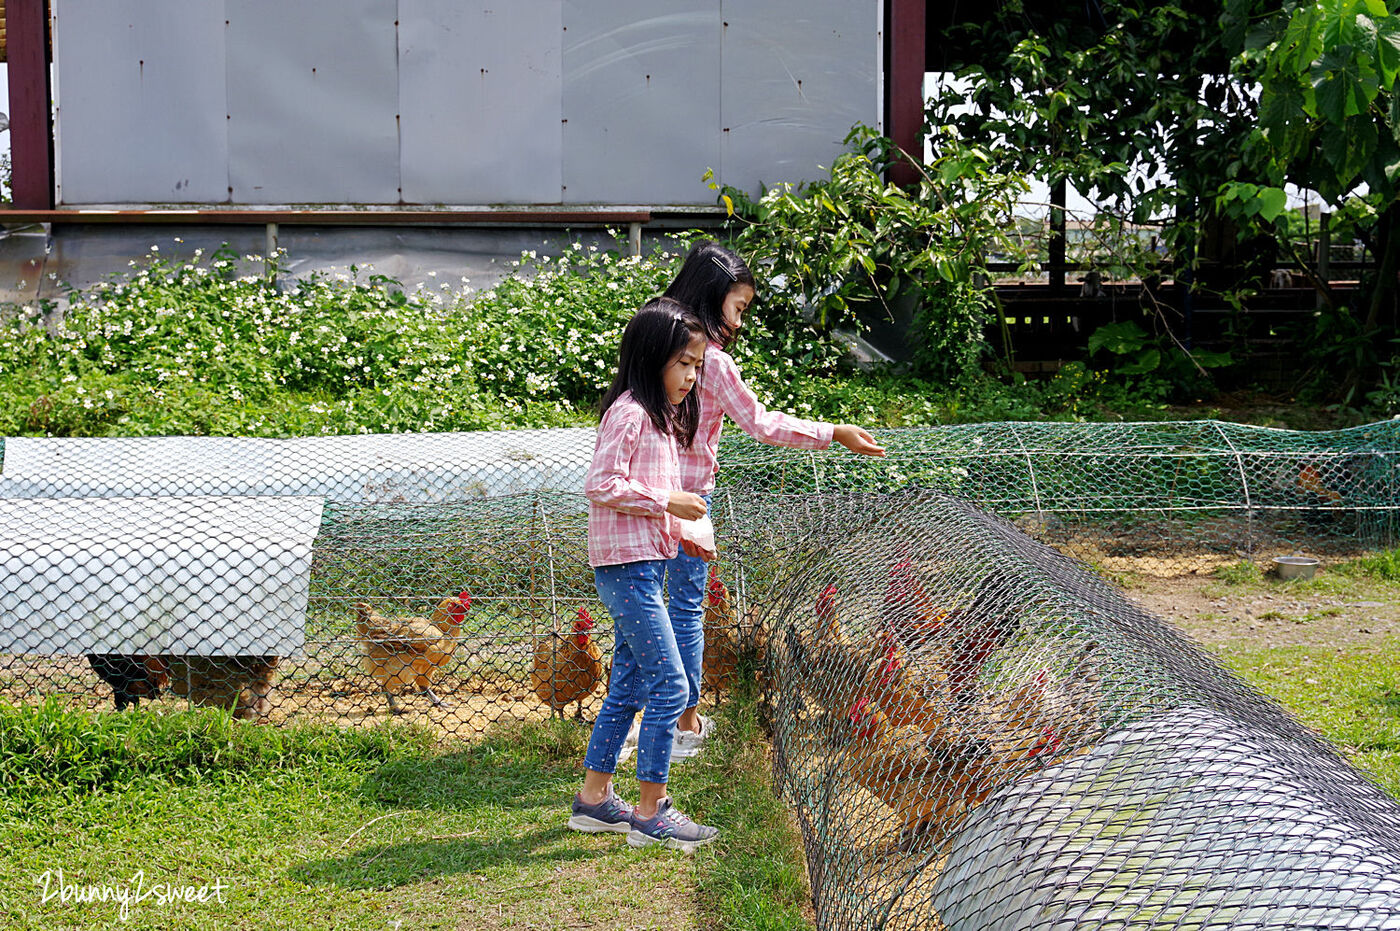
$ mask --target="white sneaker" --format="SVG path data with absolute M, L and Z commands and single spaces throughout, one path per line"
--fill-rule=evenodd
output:
M 699 715 L 701 730 L 697 732 L 674 730 L 671 756 L 672 760 L 689 759 L 702 753 L 704 740 L 709 736 L 713 723 L 711 718 Z M 634 720 L 618 756 L 619 765 L 630 758 L 636 751 L 639 738 L 640 716 Z
M 638 744 L 640 727 L 640 716 L 633 719 L 634 720 L 624 741 L 624 743 L 619 753 L 618 762 L 620 764 L 628 759 L 636 752 Z
M 712 719 L 704 716 L 698 716 L 701 730 L 697 732 L 682 730 L 673 730 L 672 759 L 685 759 L 695 757 L 702 752 L 705 739 L 709 736 L 713 725 Z

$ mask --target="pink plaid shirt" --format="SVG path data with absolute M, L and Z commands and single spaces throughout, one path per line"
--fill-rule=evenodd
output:
M 832 443 L 834 424 L 806 420 L 768 410 L 742 380 L 733 358 L 712 342 L 706 352 L 700 384 L 700 411 L 698 429 L 691 448 L 680 450 L 680 489 L 703 495 L 713 490 L 718 469 L 717 454 L 723 419 L 726 414 L 750 436 L 769 445 L 809 449 L 825 449 Z
M 647 560 L 669 560 L 677 556 L 680 522 L 666 510 L 672 491 L 681 489 L 676 438 L 658 431 L 643 407 L 628 392 L 624 392 L 606 411 L 599 426 L 593 457 L 583 487 L 589 501 L 588 552 L 590 566 L 605 566 Z

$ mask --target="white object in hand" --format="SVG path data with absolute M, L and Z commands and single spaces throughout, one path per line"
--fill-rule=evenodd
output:
M 716 551 L 714 524 L 710 516 L 707 514 L 696 520 L 680 520 L 681 532 L 682 539 L 693 543 L 702 550 L 712 553 Z

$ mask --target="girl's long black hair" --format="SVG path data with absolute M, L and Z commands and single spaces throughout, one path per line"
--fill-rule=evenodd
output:
M 605 413 L 624 391 L 630 391 L 659 431 L 674 435 L 681 445 L 688 448 L 692 443 L 698 426 L 699 391 L 691 390 L 680 405 L 672 405 L 666 395 L 663 379 L 664 369 L 695 337 L 707 333 L 702 324 L 686 305 L 667 297 L 660 297 L 647 302 L 625 326 L 619 349 L 619 364 L 616 376 L 600 405 L 600 416 Z
M 679 301 L 692 309 L 701 322 L 708 338 L 726 349 L 734 340 L 736 332 L 723 318 L 723 303 L 730 288 L 737 284 L 744 284 L 756 289 L 755 279 L 749 268 L 737 254 L 713 241 L 703 240 L 694 245 L 688 254 L 680 271 L 665 292 L 665 296 Z

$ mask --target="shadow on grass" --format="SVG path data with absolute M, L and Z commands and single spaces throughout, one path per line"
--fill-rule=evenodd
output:
M 489 733 L 480 741 L 456 753 L 387 762 L 365 778 L 358 792 L 372 805 L 386 809 L 385 815 L 413 812 L 443 813 L 452 824 L 467 820 L 488 826 L 464 832 L 445 825 L 440 833 L 424 838 L 422 829 L 405 842 L 359 846 L 340 856 L 302 863 L 287 872 L 290 880 L 311 885 L 333 884 L 354 889 L 388 888 L 437 876 L 484 872 L 499 866 L 518 868 L 540 863 L 564 864 L 597 856 L 566 828 L 562 815 L 581 778 L 580 764 L 588 736 L 588 728 L 570 721 L 553 720 L 542 724 L 511 723 Z

